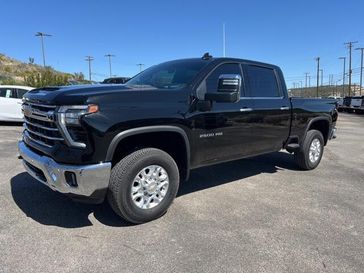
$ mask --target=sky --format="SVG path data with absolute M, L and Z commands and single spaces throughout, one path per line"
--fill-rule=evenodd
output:
M 39 37 L 34 36 L 37 31 L 53 34 L 45 39 L 46 64 L 66 73 L 83 72 L 88 78 L 88 64 L 85 60 L 86 54 L 94 57 L 92 64 L 92 79 L 99 81 L 109 76 L 109 67 L 108 60 L 104 55 L 109 53 L 115 55 L 112 59 L 112 74 L 119 76 L 132 76 L 139 72 L 139 63 L 143 63 L 145 68 L 168 60 L 195 57 L 201 57 L 205 51 L 216 57 L 223 56 L 223 23 L 226 29 L 226 56 L 261 61 L 279 65 L 284 72 L 288 86 L 292 87 L 294 82 L 301 82 L 305 85 L 305 72 L 310 73 L 311 85 L 315 85 L 316 69 L 316 57 L 320 56 L 320 65 L 324 72 L 324 84 L 329 82 L 329 74 L 333 74 L 335 81 L 342 79 L 343 61 L 337 58 L 343 56 L 348 57 L 348 50 L 344 43 L 350 41 L 359 41 L 353 47 L 364 47 L 364 0 L 307 0 L 303 1 L 241 0 L 210 1 L 185 0 L 181 1 L 165 0 L 115 1 L 109 0 L 65 0 L 61 1 L 39 0 L 0 0 L 1 13 L 0 36 L 0 52 L 17 59 L 27 62 L 29 57 L 33 57 L 38 64 L 42 64 L 41 44 Z M 359 82 L 360 62 L 360 50 L 354 50 L 352 63 L 354 84 Z

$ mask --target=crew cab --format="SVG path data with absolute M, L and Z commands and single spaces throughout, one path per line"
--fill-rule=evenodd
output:
M 99 203 L 107 198 L 115 212 L 129 222 L 142 223 L 158 218 L 165 213 L 177 194 L 179 183 L 188 179 L 190 170 L 200 167 L 277 151 L 284 149 L 293 154 L 300 168 L 306 170 L 314 169 L 319 165 L 325 146 L 335 135 L 335 126 L 338 114 L 335 100 L 289 98 L 281 69 L 275 65 L 233 58 L 214 58 L 206 54 L 201 58 L 185 59 L 166 62 L 152 67 L 140 73 L 123 85 L 50 87 L 33 90 L 26 94 L 23 106 L 25 120 L 23 138 L 18 145 L 20 156 L 29 174 L 52 189 L 68 195 L 74 199 Z

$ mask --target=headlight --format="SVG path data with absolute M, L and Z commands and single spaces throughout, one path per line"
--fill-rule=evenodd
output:
M 96 105 L 86 105 L 82 106 L 61 106 L 58 111 L 58 112 L 61 116 L 61 122 L 62 122 L 66 125 L 80 125 L 80 118 L 85 115 L 98 112 L 98 106 Z
M 80 120 L 82 116 L 98 112 L 98 106 L 93 104 L 89 105 L 84 105 L 78 106 L 74 105 L 70 106 L 62 106 L 58 109 L 57 114 L 57 120 L 60 127 L 63 135 L 69 146 L 79 147 L 83 148 L 87 145 L 84 143 L 75 141 L 71 136 L 68 130 L 67 126 L 80 126 Z

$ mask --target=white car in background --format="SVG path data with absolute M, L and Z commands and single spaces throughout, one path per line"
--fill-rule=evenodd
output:
M 5 85 L 0 85 L 0 121 L 23 122 L 23 115 L 21 109 L 23 94 L 35 88 L 25 86 Z
M 358 112 L 362 111 L 361 110 L 363 97 L 359 96 L 354 96 L 356 97 L 352 97 L 351 101 L 350 108 Z

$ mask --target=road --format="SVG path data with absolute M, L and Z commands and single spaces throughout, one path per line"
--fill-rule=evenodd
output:
M 146 224 L 134 226 L 126 223 L 117 217 L 107 204 L 99 205 L 78 204 L 40 184 L 25 173 L 20 161 L 16 157 L 16 144 L 21 132 L 21 126 L 0 125 L 0 272 L 109 272 L 316 272 L 364 272 L 364 116 L 341 114 L 338 123 L 338 138 L 330 142 L 319 167 L 312 171 L 299 171 L 289 153 L 281 152 L 204 168 L 193 171 L 190 180 L 182 186 L 177 198 L 167 214 L 160 219 Z

